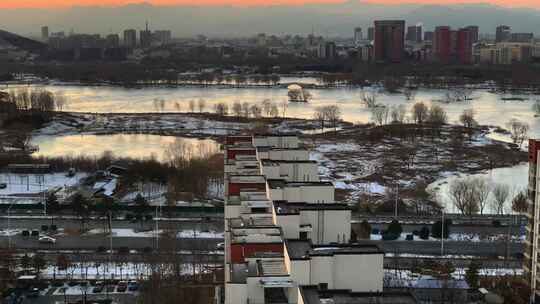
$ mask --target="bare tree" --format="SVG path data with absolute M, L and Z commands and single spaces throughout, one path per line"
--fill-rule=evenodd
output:
M 271 111 L 272 103 L 269 99 L 265 99 L 264 101 L 263 99 L 262 106 L 263 110 L 266 116 L 271 116 Z
M 242 114 L 242 105 L 237 101 L 233 103 L 232 110 L 235 116 L 240 117 Z
M 497 213 L 498 214 L 502 215 L 504 212 L 504 205 L 508 198 L 509 198 L 510 192 L 509 186 L 504 184 L 495 184 L 493 187 L 492 192 L 493 198 L 492 203 L 492 207 Z
M 279 115 L 279 111 L 278 106 L 274 103 L 271 104 L 270 115 L 272 117 L 278 117 Z
M 428 107 L 422 102 L 418 102 L 413 105 L 411 112 L 413 121 L 418 124 L 421 124 L 425 122 L 428 118 Z
M 228 113 L 228 107 L 225 103 L 221 102 L 214 105 L 214 110 L 217 115 L 222 116 L 226 116 Z
M 473 199 L 478 207 L 481 215 L 484 211 L 484 210 L 488 203 L 488 198 L 491 192 L 491 186 L 485 178 L 478 177 L 473 179 L 470 186 L 473 194 Z
M 516 144 L 520 149 L 522 145 L 526 138 L 527 138 L 529 129 L 530 128 L 528 124 L 517 120 L 518 119 L 511 119 L 507 124 L 510 130 L 511 138 L 515 145 Z
M 436 125 L 442 125 L 446 123 L 447 121 L 447 115 L 443 108 L 441 106 L 437 105 L 432 105 L 429 110 L 428 119 L 429 123 Z
M 254 105 L 251 105 L 250 110 L 251 113 L 254 118 L 260 118 L 261 116 L 262 111 L 260 107 L 256 104 L 252 104 Z
M 189 109 L 192 114 L 195 110 L 195 101 L 193 100 L 189 100 Z
M 391 119 L 393 123 L 399 123 L 401 124 L 405 122 L 406 117 L 406 113 L 407 111 L 405 105 L 401 104 L 400 105 L 394 106 L 392 106 L 390 113 Z
M 325 106 L 325 111 L 324 109 L 326 119 L 327 119 L 334 129 L 334 131 L 337 131 L 337 125 L 340 120 L 341 122 L 341 111 L 338 105 L 330 105 L 329 106 Z
M 405 95 L 406 100 L 415 100 L 416 94 L 416 90 L 409 88 L 405 88 L 403 91 L 404 97 Z
M 377 107 L 371 108 L 371 111 L 372 119 L 376 124 L 381 125 L 386 124 L 388 119 L 389 110 L 388 107 L 384 106 L 379 106 Z
M 373 91 L 368 94 L 364 91 L 363 90 L 360 94 L 360 98 L 363 103 L 369 108 L 372 108 L 377 106 L 377 93 L 374 91 Z
M 198 109 L 200 113 L 204 112 L 206 105 L 206 101 L 204 99 L 200 98 L 199 100 L 198 98 Z
M 512 200 L 512 209 L 514 212 L 523 213 L 527 212 L 528 206 L 528 202 L 527 204 L 528 199 L 527 196 L 526 191 L 520 191 Z
M 242 102 L 242 108 L 243 116 L 247 118 L 249 117 L 250 113 L 250 104 L 248 102 L 244 102 L 243 104 Z
M 288 103 L 287 100 L 283 100 L 281 104 L 281 110 L 283 119 L 284 117 L 285 119 L 287 111 L 288 107 Z
M 471 188 L 472 184 L 469 179 L 456 179 L 450 183 L 448 192 L 451 199 L 454 205 L 462 214 L 467 215 L 471 215 L 478 212 L 479 207 L 476 203 L 473 192 Z
M 475 119 L 475 113 L 473 109 L 465 109 L 462 114 L 461 114 L 459 119 L 463 126 L 467 128 L 471 128 L 475 126 L 477 123 Z
M 319 106 L 315 108 L 313 115 L 313 119 L 317 121 L 320 125 L 321 131 L 323 131 L 324 130 L 326 117 L 324 107 L 320 106 Z

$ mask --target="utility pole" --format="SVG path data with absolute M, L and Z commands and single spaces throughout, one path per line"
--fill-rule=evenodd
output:
M 441 256 L 445 255 L 444 254 L 444 229 L 445 225 L 444 216 L 444 209 L 442 209 L 442 213 L 441 230 Z
M 395 212 L 394 216 L 396 220 L 398 216 L 398 206 L 399 190 L 399 181 L 396 185 L 396 189 L 395 202 Z

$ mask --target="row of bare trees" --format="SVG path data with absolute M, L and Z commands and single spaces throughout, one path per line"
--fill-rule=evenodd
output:
M 327 106 L 320 106 L 315 108 L 313 115 L 313 119 L 320 123 L 321 131 L 324 131 L 325 123 L 328 122 L 331 127 L 334 128 L 334 131 L 337 131 L 337 126 L 341 119 L 341 111 L 338 105 L 329 105 Z
M 509 186 L 505 184 L 490 184 L 486 178 L 478 177 L 468 177 L 470 178 L 456 179 L 450 183 L 448 193 L 451 200 L 456 209 L 464 215 L 483 214 L 489 205 L 493 211 L 501 215 L 510 210 L 505 210 L 507 202 L 512 199 L 510 208 L 516 212 L 523 212 L 526 205 L 526 197 L 523 192 L 519 192 L 513 197 Z
M 54 111 L 63 109 L 66 103 L 65 97 L 59 93 L 55 93 L 41 89 L 35 89 L 21 88 L 16 90 L 12 90 L 8 92 L 0 92 L 0 113 L 5 114 L 7 119 L 10 120 L 22 121 L 26 117 L 30 117 L 32 122 L 43 122 L 49 120 Z
M 448 118 L 446 113 L 442 107 L 438 105 L 433 105 L 429 107 L 422 102 L 416 102 L 410 110 L 410 121 L 417 124 L 423 124 L 442 125 L 447 123 Z M 383 105 L 379 105 L 371 108 L 372 119 L 376 124 L 381 125 L 387 124 L 390 117 L 392 123 L 398 123 L 402 124 L 407 122 L 409 119 L 406 106 L 402 104 L 389 107 Z
M 288 102 L 285 100 L 278 104 L 268 99 L 264 99 L 261 103 L 253 103 L 244 102 L 242 103 L 238 101 L 234 102 L 230 109 L 228 104 L 221 102 L 214 104 L 214 113 L 220 116 L 225 116 L 232 115 L 238 118 L 242 117 L 245 118 L 250 118 L 250 117 L 258 119 L 258 118 L 267 117 L 276 118 L 281 115 L 284 119 L 288 108 Z
M 230 74 L 224 75 L 220 73 L 210 72 L 202 72 L 204 73 L 190 74 L 179 74 L 177 78 L 177 83 L 182 84 L 212 85 L 220 85 L 224 84 L 240 86 L 248 84 L 253 85 L 267 85 L 267 86 L 280 84 L 280 76 L 276 74 L 257 74 L 253 75 L 237 74 Z

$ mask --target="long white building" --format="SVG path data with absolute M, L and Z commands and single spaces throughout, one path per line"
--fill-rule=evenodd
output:
M 229 304 L 257 304 L 278 303 L 282 304 L 311 303 L 306 294 L 315 294 L 315 290 L 335 290 L 348 291 L 356 296 L 383 297 L 383 252 L 378 246 L 370 244 L 351 244 L 351 210 L 344 204 L 336 203 L 334 197 L 335 190 L 332 183 L 320 180 L 316 163 L 309 160 L 309 151 L 303 148 L 298 137 L 289 135 L 254 135 L 227 137 L 225 145 L 225 187 L 225 298 L 222 302 Z M 402 303 L 413 303 L 407 300 Z

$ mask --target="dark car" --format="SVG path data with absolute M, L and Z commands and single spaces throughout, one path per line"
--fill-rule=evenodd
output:
M 34 298 L 39 297 L 40 293 L 38 292 L 40 292 L 39 288 L 33 288 L 28 292 L 27 297 L 32 298 Z
M 127 282 L 123 281 L 121 281 L 118 283 L 117 292 L 125 292 L 127 289 Z
M 31 236 L 39 236 L 39 231 L 37 230 L 32 230 L 31 232 Z
M 104 288 L 103 284 L 95 284 L 97 285 L 93 288 L 92 292 L 95 293 L 100 293 L 102 292 Z
M 0 183 L 0 189 L 6 189 L 7 187 L 7 183 Z
M 139 288 L 139 284 L 135 281 L 129 281 L 128 284 L 128 290 L 131 291 L 137 291 Z

